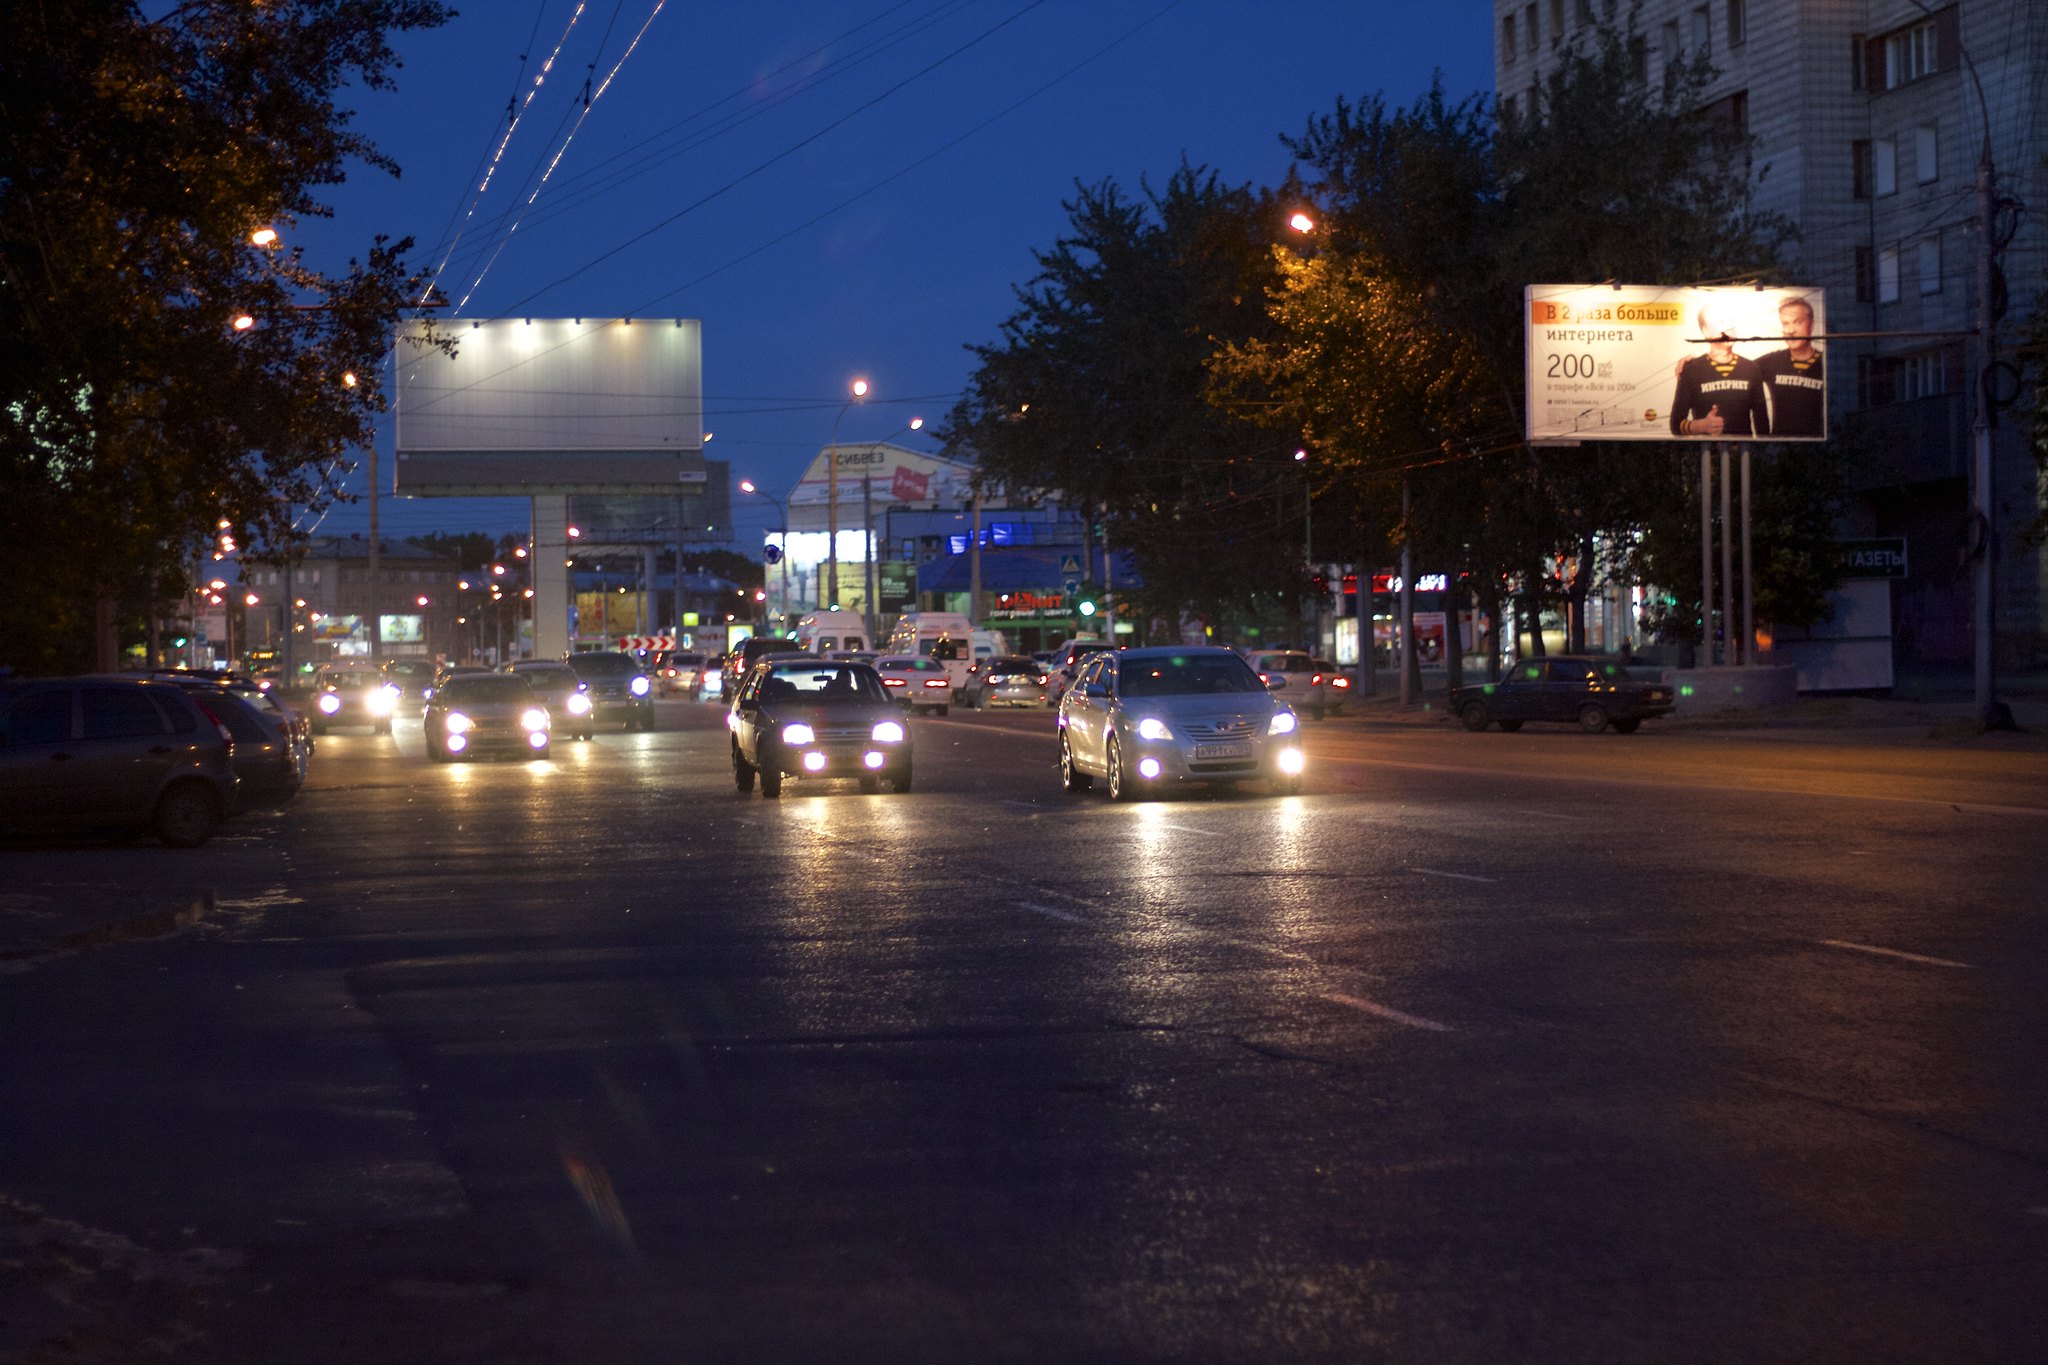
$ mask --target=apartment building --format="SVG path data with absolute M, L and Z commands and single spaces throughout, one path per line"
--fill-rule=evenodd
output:
M 1893 584 L 1893 634 L 1901 661 L 1962 664 L 1972 656 L 1972 487 L 1974 391 L 1988 368 L 1998 398 L 2017 397 L 2017 334 L 2048 277 L 2048 4 L 2026 0 L 1494 0 L 1496 92 L 1504 107 L 1528 111 L 1560 52 L 1607 24 L 1629 38 L 1645 79 L 1659 80 L 1665 65 L 1704 53 L 1717 71 L 1700 116 L 1734 119 L 1756 137 L 1748 172 L 1755 206 L 1784 214 L 1801 229 L 1787 264 L 1788 281 L 1827 288 L 1831 431 L 1861 427 L 1874 449 L 1856 472 L 1857 504 L 1841 535 L 1904 540 L 1907 576 Z M 2024 536 L 2042 502 L 2041 478 L 2028 448 L 2028 412 L 2005 411 L 1992 432 L 1997 575 L 1995 636 L 2002 663 L 2048 664 L 2048 561 Z M 1989 235 L 1997 271 L 1991 296 L 2005 307 L 1995 356 L 1982 356 L 1976 340 L 1979 266 L 1985 240 L 1977 193 L 1979 164 L 1988 155 L 1997 206 Z

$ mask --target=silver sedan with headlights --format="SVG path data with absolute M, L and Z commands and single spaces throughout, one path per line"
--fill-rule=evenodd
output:
M 1271 694 L 1256 672 L 1235 652 L 1217 647 L 1151 647 L 1099 654 L 1088 660 L 1059 702 L 1060 774 L 1067 792 L 1087 791 L 1096 777 L 1104 778 L 1111 800 L 1132 800 L 1183 782 L 1226 784 L 1262 779 L 1276 794 L 1299 792 L 1305 765 L 1296 714 Z
M 781 654 L 764 657 L 743 679 L 727 713 L 734 778 L 738 792 L 750 793 L 758 780 L 763 797 L 779 797 L 785 777 L 856 779 L 862 791 L 873 793 L 886 781 L 899 793 L 912 789 L 913 753 L 908 723 L 874 667 L 862 662 L 825 660 L 812 656 Z
M 424 724 L 427 752 L 437 763 L 493 752 L 507 752 L 535 759 L 548 757 L 551 735 L 549 712 L 523 677 L 513 674 L 485 673 L 457 676 L 436 689 L 426 707 Z

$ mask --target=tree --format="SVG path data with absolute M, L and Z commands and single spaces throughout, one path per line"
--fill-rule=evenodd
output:
M 378 377 L 389 326 L 418 286 L 402 265 L 409 243 L 377 239 L 337 274 L 317 271 L 293 247 L 257 245 L 251 234 L 327 213 L 319 192 L 342 182 L 351 161 L 393 170 L 335 102 L 346 83 L 385 87 L 397 62 L 387 35 L 443 22 L 451 12 L 437 0 L 299 0 L 290 6 L 202 0 L 144 10 L 129 0 L 12 6 L 0 74 L 0 335 L 0 497 L 14 527 L 0 542 L 0 570 L 10 582 L 44 583 L 60 606 L 45 612 L 14 592 L 0 599 L 0 650 L 21 668 L 45 671 L 109 663 L 113 603 L 133 628 L 156 603 L 182 594 L 191 555 L 223 528 L 245 546 L 288 547 L 294 510 L 331 501 L 339 462 L 366 441 L 385 403 Z
M 1018 496 L 1055 492 L 1091 519 L 1102 518 L 1112 548 L 1134 554 L 1147 588 L 1118 594 L 1150 616 L 1172 617 L 1189 607 L 1213 619 L 1264 594 L 1300 592 L 1303 580 L 1294 538 L 1275 535 L 1301 495 L 1292 439 L 1279 440 L 1204 402 L 1206 360 L 1218 343 L 1262 329 L 1271 266 L 1265 249 L 1279 218 L 1271 202 L 1184 164 L 1161 190 L 1130 199 L 1112 182 L 1082 187 L 1065 205 L 1072 231 L 1037 257 L 1039 273 L 1017 293 L 1019 310 L 1002 324 L 1002 342 L 972 348 L 981 363 L 940 433 L 949 454 L 977 459 L 983 481 Z

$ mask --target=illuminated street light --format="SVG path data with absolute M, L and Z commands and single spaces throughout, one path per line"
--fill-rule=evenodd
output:
M 1297 232 L 1305 234 L 1314 230 L 1316 223 L 1307 213 L 1298 211 L 1288 219 L 1289 226 Z
M 828 572 L 827 593 L 830 602 L 820 601 L 819 607 L 838 606 L 838 591 L 836 541 L 838 526 L 838 485 L 839 479 L 838 436 L 840 423 L 850 407 L 863 401 L 871 389 L 865 378 L 856 378 L 851 385 L 851 396 L 836 415 L 828 448 Z
M 261 247 L 270 246 L 278 240 L 278 234 L 273 228 L 263 227 L 252 232 L 250 238 L 252 244 Z

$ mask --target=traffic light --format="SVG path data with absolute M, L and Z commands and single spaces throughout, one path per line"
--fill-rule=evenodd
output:
M 1093 597 L 1082 597 L 1077 604 L 1077 609 L 1080 615 L 1085 618 L 1093 617 L 1097 610 L 1097 605 Z

